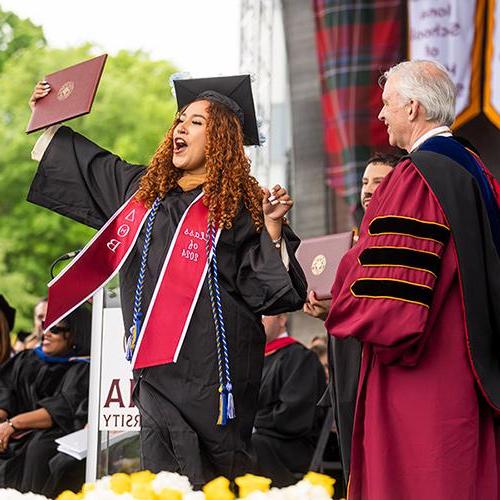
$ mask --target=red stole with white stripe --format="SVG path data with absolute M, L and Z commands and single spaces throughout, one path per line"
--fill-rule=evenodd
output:
M 203 193 L 201 193 L 186 210 L 179 223 L 171 243 L 143 323 L 132 361 L 134 368 L 142 368 L 176 361 L 205 278 L 208 267 L 206 248 L 208 209 L 202 202 Z M 101 288 L 119 271 L 135 244 L 149 212 L 142 202 L 136 200 L 134 195 L 119 209 L 70 264 L 49 284 L 47 316 L 44 325 L 46 330 L 57 323 Z

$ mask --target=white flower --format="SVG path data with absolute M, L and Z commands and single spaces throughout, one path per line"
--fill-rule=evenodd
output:
M 162 471 L 163 472 L 158 473 L 155 478 L 152 482 L 152 487 L 155 492 L 159 493 L 165 488 L 170 488 L 178 491 L 184 494 L 192 492 L 193 490 L 188 478 L 177 473 L 174 473 Z
M 281 497 L 277 497 L 273 496 L 274 492 L 272 491 L 277 489 L 272 489 L 267 492 L 255 491 L 251 493 L 244 498 L 247 500 L 265 500 L 274 499 L 276 498 L 277 500 Z
M 86 493 L 84 498 L 87 500 L 133 500 L 133 496 L 129 493 L 117 494 L 111 490 L 101 489 L 97 489 Z
M 201 491 L 193 491 L 184 494 L 183 500 L 205 500 L 205 494 Z
M 95 485 L 95 490 L 100 490 L 98 491 L 105 490 L 110 490 L 110 476 L 104 476 L 104 477 L 98 480 L 94 483 Z
M 280 489 L 276 488 L 272 488 L 267 492 L 260 492 L 256 491 L 247 496 L 244 500 L 331 500 L 329 496 L 323 487 L 313 485 L 307 481 L 301 481 L 295 485 Z
M 5 489 L 1 488 L 0 491 L 0 498 L 3 500 L 48 500 L 46 496 L 39 495 L 32 493 L 28 493 L 24 494 L 16 490 L 9 488 Z
M 286 490 L 293 490 L 292 494 L 296 496 L 285 497 L 290 499 L 313 500 L 330 500 L 331 498 L 328 494 L 326 490 L 321 486 L 316 485 L 312 485 L 309 481 L 303 480 L 297 483 L 296 485 L 286 488 Z

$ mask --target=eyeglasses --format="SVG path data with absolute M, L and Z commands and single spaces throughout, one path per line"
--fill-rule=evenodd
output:
M 49 331 L 50 333 L 55 334 L 61 334 L 65 332 L 69 331 L 68 327 L 64 326 L 54 326 L 49 329 Z

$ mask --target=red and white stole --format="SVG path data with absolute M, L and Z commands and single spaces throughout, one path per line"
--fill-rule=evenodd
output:
M 132 362 L 134 368 L 142 368 L 176 361 L 188 327 L 208 269 L 206 248 L 208 209 L 202 202 L 203 193 L 199 194 L 185 211 L 176 229 L 144 320 Z M 47 313 L 44 325 L 45 330 L 56 324 L 90 297 L 100 288 L 106 285 L 120 269 L 133 248 L 150 211 L 134 195 L 119 209 L 70 264 L 49 284 Z M 221 234 L 218 229 L 216 242 Z

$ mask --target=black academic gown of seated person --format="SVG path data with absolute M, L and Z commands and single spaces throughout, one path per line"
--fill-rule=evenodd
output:
M 308 470 L 315 448 L 324 416 L 324 409 L 316 406 L 326 387 L 326 383 L 324 370 L 316 354 L 297 342 L 289 345 L 265 356 L 259 400 L 259 406 L 255 421 L 255 430 L 251 440 L 257 460 L 257 473 L 272 479 L 273 486 L 284 487 L 296 482 L 298 478 Z
M 79 460 L 63 452 L 58 451 L 50 460 L 48 465 L 49 471 L 45 484 L 40 492 L 42 494 L 49 498 L 57 498 L 63 491 L 68 490 L 75 492 L 80 491 L 85 481 L 86 465 L 86 459 Z M 88 418 L 88 398 L 84 398 L 78 406 L 75 413 L 75 421 L 79 428 L 83 428 L 87 424 Z
M 75 417 L 79 404 L 88 398 L 89 364 L 85 362 L 54 363 L 41 360 L 33 350 L 25 350 L 12 358 L 0 368 L 0 408 L 5 409 L 10 417 L 44 407 L 52 417 L 53 425 L 50 429 L 29 431 L 18 439 L 11 438 L 7 450 L 0 454 L 0 487 L 10 487 L 23 491 L 41 492 L 49 473 L 48 461 L 56 454 L 57 445 L 53 440 L 79 429 L 83 424 L 81 420 Z
M 289 272 L 285 267 L 267 232 L 257 233 L 248 211 L 241 209 L 230 230 L 222 230 L 217 249 L 217 254 L 222 305 L 226 326 L 236 417 L 225 426 L 216 426 L 219 404 L 216 342 L 207 283 L 203 286 L 177 362 L 138 370 L 134 373 L 137 382 L 134 397 L 142 417 L 141 450 L 143 467 L 155 471 L 165 470 L 179 472 L 188 476 L 194 485 L 199 486 L 217 475 L 232 477 L 248 470 L 252 466 L 248 449 L 257 402 L 263 359 L 265 337 L 260 319 L 260 314 L 274 314 L 299 309 L 305 300 L 306 290 L 304 275 L 293 254 L 300 242 L 288 227 L 284 227 L 283 239 L 290 257 Z M 145 167 L 129 164 L 66 127 L 58 130 L 44 154 L 28 195 L 28 200 L 95 228 L 100 228 L 128 198 L 136 192 Z M 154 224 L 143 292 L 143 313 L 147 310 L 161 268 L 178 223 L 188 206 L 202 190 L 197 188 L 186 193 L 176 188 L 162 200 Z M 132 323 L 133 301 L 144 238 L 144 227 L 135 246 L 120 272 L 120 281 L 123 317 L 126 332 Z

